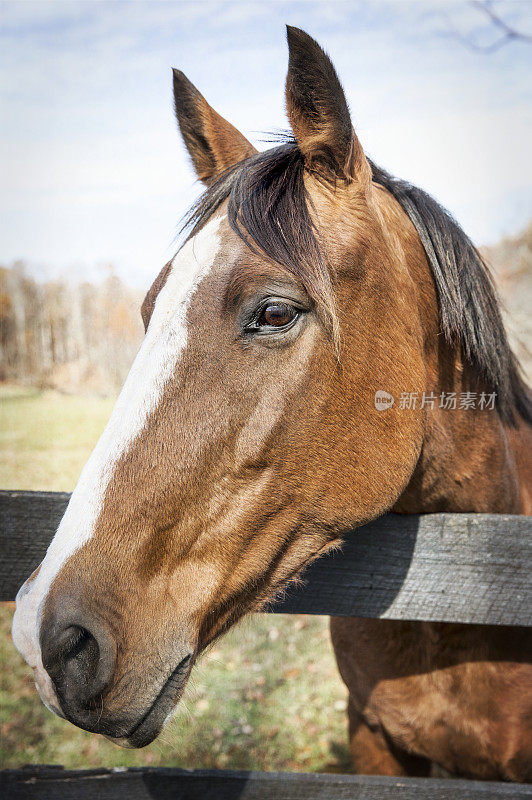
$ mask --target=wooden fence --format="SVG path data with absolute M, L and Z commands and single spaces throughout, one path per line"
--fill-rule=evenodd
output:
M 344 549 L 315 562 L 304 574 L 303 585 L 289 591 L 283 600 L 266 609 L 273 613 L 295 613 L 501 625 L 532 626 L 532 517 L 479 514 L 437 514 L 429 515 L 388 515 L 348 535 Z M 152 769 L 66 771 L 59 767 L 30 767 L 0 772 L 0 795 L 11 800 L 85 798 L 143 800 L 150 797 L 159 800 L 275 800 L 348 800 L 409 800 L 413 798 L 489 800 L 493 798 L 532 798 L 532 785 L 440 779 L 412 779 L 363 776 Z M 0 601 L 12 600 L 19 586 L 41 561 L 70 497 L 63 493 L 4 491 L 0 493 Z

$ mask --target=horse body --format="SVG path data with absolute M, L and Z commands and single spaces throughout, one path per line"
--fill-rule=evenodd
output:
M 155 739 L 180 697 L 195 660 L 208 644 L 248 612 L 277 595 L 311 561 L 341 542 L 345 531 L 386 511 L 530 511 L 530 400 L 507 340 L 491 285 L 472 243 L 434 201 L 382 172 L 367 160 L 351 123 L 343 91 L 329 59 L 308 35 L 290 28 L 286 104 L 295 138 L 261 154 L 212 108 L 181 72 L 173 73 L 177 120 L 197 172 L 208 188 L 192 212 L 189 240 L 156 279 L 142 307 L 147 334 L 108 426 L 87 465 L 44 562 L 19 592 L 13 628 L 14 642 L 34 670 L 39 693 L 50 708 L 76 724 L 127 746 L 141 746 Z M 351 750 L 358 771 L 424 773 L 430 758 L 453 771 L 484 777 L 527 778 L 532 755 L 527 699 L 531 678 L 522 631 L 334 618 L 331 629 L 339 666 L 350 693 Z M 473 391 L 498 397 L 495 409 L 439 408 L 438 395 Z M 427 401 L 403 408 L 397 399 L 406 391 Z M 397 400 L 383 411 L 375 404 L 379 391 Z

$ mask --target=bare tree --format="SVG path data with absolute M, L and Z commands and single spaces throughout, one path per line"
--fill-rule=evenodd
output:
M 447 23 L 453 36 L 470 49 L 487 54 L 495 52 L 507 44 L 518 41 L 532 45 L 532 36 L 506 21 L 496 9 L 493 0 L 472 0 L 471 5 L 477 9 L 488 21 L 489 27 L 495 37 L 491 42 L 485 43 L 480 42 L 471 34 L 465 34 L 458 29 L 447 15 Z
M 40 283 L 27 274 L 22 263 L 17 263 L 11 268 L 0 267 L 0 380 L 10 380 L 38 386 L 48 386 L 67 391 L 90 390 L 102 393 L 115 393 L 123 383 L 142 336 L 142 327 L 139 310 L 141 298 L 138 293 L 130 289 L 109 269 L 105 281 L 95 285 L 70 283 L 63 280 L 50 280 Z

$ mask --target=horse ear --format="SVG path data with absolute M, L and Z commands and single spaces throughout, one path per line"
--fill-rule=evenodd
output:
M 181 133 L 199 179 L 207 184 L 220 173 L 242 160 L 257 152 L 251 143 L 234 127 L 215 111 L 196 88 L 181 71 L 173 69 L 173 84 L 176 115 Z
M 289 51 L 289 62 L 286 83 L 286 103 L 288 115 L 295 138 L 309 168 L 321 172 L 325 171 L 348 180 L 371 180 L 370 168 L 353 128 L 344 92 L 331 60 L 315 40 L 303 31 L 287 25 L 287 36 Z

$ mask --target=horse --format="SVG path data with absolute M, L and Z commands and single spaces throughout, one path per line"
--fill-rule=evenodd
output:
M 76 725 L 127 747 L 143 747 L 157 736 L 178 703 L 199 653 L 246 614 L 260 609 L 296 580 L 306 565 L 342 543 L 347 532 L 385 513 L 480 512 L 531 514 L 532 402 L 506 335 L 494 287 L 481 256 L 453 218 L 423 191 L 386 173 L 367 158 L 353 127 L 344 93 L 330 58 L 307 33 L 289 26 L 286 103 L 292 133 L 262 153 L 215 111 L 181 71 L 173 71 L 176 118 L 186 147 L 205 190 L 191 210 L 182 246 L 156 278 L 142 305 L 145 336 L 109 422 L 84 468 L 44 560 L 18 592 L 13 641 L 34 672 L 37 689 L 47 708 Z M 529 780 L 532 776 L 530 637 L 519 628 L 333 618 L 330 631 L 339 669 L 347 687 L 350 746 L 355 771 L 385 775 L 427 775 L 432 761 L 454 774 L 485 779 Z

